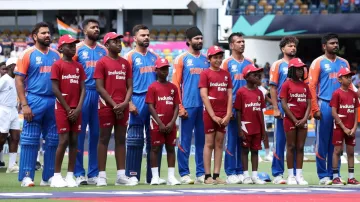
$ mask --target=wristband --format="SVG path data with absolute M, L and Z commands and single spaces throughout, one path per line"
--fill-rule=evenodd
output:
M 343 122 L 341 121 L 337 122 L 339 123 L 335 123 L 338 125 Z
M 23 104 L 20 106 L 24 107 L 29 105 L 28 104 Z

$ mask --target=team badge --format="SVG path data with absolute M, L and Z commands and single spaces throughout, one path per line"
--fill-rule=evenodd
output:
M 325 71 L 331 71 L 330 65 L 329 64 L 325 64 L 324 67 L 325 67 Z
M 136 66 L 137 65 L 141 65 L 142 63 L 140 58 L 136 58 L 135 61 Z
M 79 73 L 79 68 L 76 68 L 76 73 Z
M 171 89 L 171 95 L 175 94 L 174 93 L 174 89 Z
M 82 54 L 83 59 L 88 59 L 89 57 L 89 53 L 87 51 L 83 51 Z
M 224 77 L 225 81 L 228 81 L 228 77 L 226 76 Z
M 237 72 L 237 65 L 235 64 L 234 63 L 231 67 L 231 71 L 233 72 Z
M 262 100 L 261 99 L 260 95 L 259 97 L 258 95 L 258 101 Z
M 99 52 L 98 53 L 101 58 L 103 55 L 103 53 Z
M 306 88 L 304 88 L 305 94 L 306 92 Z
M 286 74 L 288 74 L 288 67 L 284 67 L 283 69 L 283 73 Z
M 187 66 L 193 66 L 193 62 L 192 59 L 188 59 L 187 62 Z
M 42 61 L 40 56 L 37 56 L 36 59 L 36 64 L 42 64 Z
M 353 98 L 353 103 L 355 103 L 355 98 Z
M 122 65 L 122 69 L 125 69 L 125 65 L 123 63 Z

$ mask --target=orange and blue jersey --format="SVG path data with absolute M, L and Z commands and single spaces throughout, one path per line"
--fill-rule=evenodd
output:
M 273 85 L 277 87 L 277 96 L 279 101 L 280 101 L 280 97 L 279 97 L 281 90 L 282 84 L 287 80 L 288 68 L 288 64 L 285 60 L 281 59 L 273 63 L 270 70 L 270 85 Z
M 76 56 L 75 54 L 74 59 L 74 60 L 79 62 L 83 67 L 86 75 L 85 85 L 87 88 L 96 89 L 95 79 L 93 79 L 93 75 L 95 70 L 95 68 L 97 61 L 101 59 L 102 57 L 107 55 L 107 49 L 102 45 L 97 43 L 94 47 L 90 47 L 83 42 L 81 42 L 77 44 Z
M 174 63 L 173 78 L 173 82 L 177 87 L 179 92 L 180 102 L 181 100 L 180 108 L 201 107 L 203 106 L 202 100 L 200 96 L 200 90 L 196 87 L 199 85 L 200 77 L 200 73 L 206 69 L 208 69 L 210 65 L 206 56 L 201 54 L 196 56 L 188 52 L 185 52 L 177 57 Z
M 318 99 L 324 100 L 330 102 L 333 92 L 339 88 L 340 88 L 340 84 L 338 81 L 337 74 L 341 68 L 350 68 L 349 64 L 347 60 L 340 57 L 336 57 L 335 61 L 332 61 L 324 56 L 321 56 L 315 59 L 311 65 L 309 73 L 310 74 L 309 79 L 309 84 L 310 90 L 312 94 L 312 104 L 311 102 L 312 114 L 320 110 L 317 100 Z M 352 88 L 352 86 L 349 87 Z
M 21 76 L 25 77 L 25 84 L 26 92 L 31 94 L 51 96 L 54 95 L 52 89 L 52 83 L 50 78 L 51 76 L 51 68 L 54 62 L 60 59 L 60 54 L 56 50 L 49 48 L 47 52 L 45 53 L 39 50 L 34 46 L 25 50 L 20 56 L 17 62 L 17 65 L 14 73 Z
M 221 68 L 229 72 L 230 73 L 233 85 L 233 88 L 232 95 L 233 93 L 232 100 L 234 104 L 236 97 L 236 92 L 242 87 L 246 85 L 246 80 L 244 79 L 242 71 L 248 65 L 253 63 L 253 61 L 249 59 L 245 58 L 241 61 L 239 61 L 232 57 L 229 57 L 222 62 Z
M 133 93 L 138 93 L 136 94 L 144 93 L 148 91 L 148 87 L 156 80 L 155 65 L 155 61 L 157 60 L 158 56 L 158 55 L 151 51 L 148 51 L 144 54 L 138 52 L 134 50 L 132 50 L 126 54 L 125 58 L 129 62 L 131 69 L 132 67 L 133 83 Z

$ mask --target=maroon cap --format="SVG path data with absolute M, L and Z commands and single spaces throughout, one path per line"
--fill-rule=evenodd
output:
M 258 68 L 253 65 L 255 64 L 251 64 L 247 65 L 243 70 L 242 72 L 243 74 L 244 79 L 247 75 L 248 74 L 252 72 L 263 71 L 263 68 Z
M 64 44 L 77 43 L 79 42 L 79 40 L 74 38 L 70 35 L 66 34 L 68 35 L 64 35 L 60 37 L 58 43 L 58 47 L 60 47 Z
M 212 46 L 208 49 L 207 54 L 208 59 L 211 55 L 212 56 L 215 55 L 219 53 L 224 53 L 224 51 L 218 46 Z
M 161 68 L 166 66 L 168 67 L 170 66 L 168 60 L 163 58 L 158 58 L 155 63 L 155 68 Z
M 108 40 L 115 39 L 119 37 L 119 38 L 123 38 L 123 35 L 115 33 L 116 32 L 110 32 L 105 35 L 103 41 L 105 45 Z
M 341 68 L 338 73 L 338 78 L 341 78 L 339 77 L 349 75 L 353 76 L 355 74 L 352 72 L 347 68 Z
M 294 58 L 290 60 L 288 66 L 288 68 L 293 67 L 297 68 L 306 67 L 306 64 L 302 62 L 303 61 L 299 58 Z

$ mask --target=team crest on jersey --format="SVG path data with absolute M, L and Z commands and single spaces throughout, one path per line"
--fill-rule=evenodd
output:
M 353 103 L 355 103 L 355 98 L 353 98 Z
M 79 73 L 79 68 L 76 68 L 76 73 Z
M 122 69 L 125 69 L 125 65 L 123 63 L 122 65 Z
M 286 74 L 288 74 L 288 67 L 284 67 L 283 69 L 283 73 Z
M 171 89 L 171 95 L 175 94 L 174 93 L 174 89 Z
M 231 67 L 231 72 L 237 72 L 237 65 L 235 64 L 234 63 Z
M 305 94 L 306 92 L 306 88 L 304 88 Z
M 89 53 L 87 51 L 83 51 L 82 54 L 83 59 L 88 59 L 89 57 Z
M 42 61 L 40 56 L 37 56 L 36 59 L 36 64 L 42 64 Z
M 53 60 L 55 63 L 57 61 L 55 57 L 54 56 Z
M 135 61 L 136 66 L 137 65 L 141 65 L 142 63 L 140 58 L 136 58 Z
M 225 81 L 228 81 L 228 77 L 226 76 L 224 77 Z
M 259 97 L 258 95 L 258 101 L 262 100 L 261 99 L 260 95 Z
M 155 62 L 156 58 L 154 57 L 152 57 L 152 61 Z
M 325 67 L 325 71 L 331 71 L 330 65 L 329 64 L 325 64 L 324 67 Z
M 193 66 L 193 62 L 192 59 L 188 59 L 187 62 L 187 66 Z
M 103 53 L 99 52 L 98 53 L 101 58 L 103 55 Z

